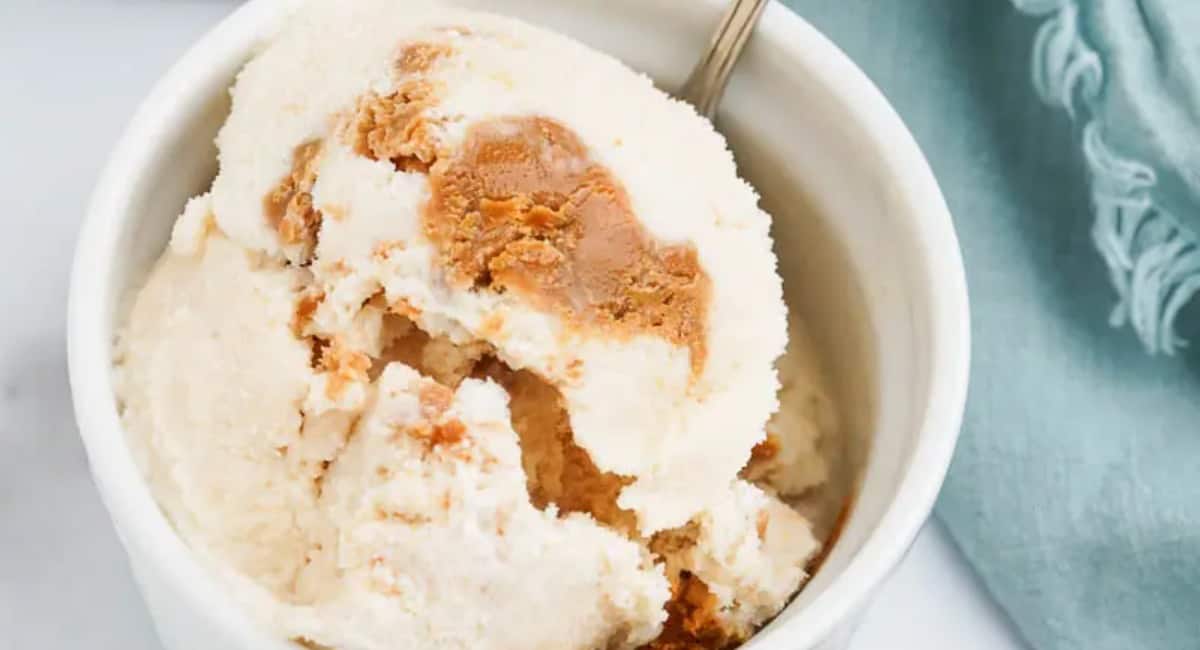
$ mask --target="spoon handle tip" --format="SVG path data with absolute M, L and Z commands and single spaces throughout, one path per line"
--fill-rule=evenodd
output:
M 734 66 L 760 18 L 768 0 L 733 0 L 726 10 L 703 55 L 678 94 L 679 98 L 691 103 L 702 116 L 712 119 Z

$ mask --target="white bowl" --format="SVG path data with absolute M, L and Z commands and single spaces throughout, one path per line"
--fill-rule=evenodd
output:
M 841 647 L 857 613 L 902 557 L 929 514 L 952 455 L 967 391 L 969 322 L 964 274 L 951 219 L 927 162 L 897 115 L 863 73 L 815 29 L 776 2 L 771 4 L 731 84 L 717 123 L 729 136 L 745 175 L 758 187 L 775 219 L 777 246 L 791 308 L 802 311 L 822 352 L 845 423 L 856 495 L 854 509 L 832 553 L 803 592 L 745 647 L 759 650 Z M 163 249 L 172 223 L 187 197 L 205 188 L 215 172 L 214 135 L 228 109 L 227 87 L 256 44 L 274 28 L 287 0 L 251 0 L 198 42 L 167 74 L 138 110 L 112 156 L 96 190 L 78 243 L 70 296 L 68 338 L 71 382 L 77 418 L 96 482 L 127 551 L 163 642 L 171 650 L 291 648 L 290 644 L 268 637 L 225 597 L 216 579 L 198 562 L 159 511 L 133 461 L 117 414 L 110 369 L 111 348 L 123 301 Z M 457 2 L 519 17 L 558 30 L 615 55 L 672 89 L 684 78 L 722 8 L 721 0 L 573 0 L 467 0 Z

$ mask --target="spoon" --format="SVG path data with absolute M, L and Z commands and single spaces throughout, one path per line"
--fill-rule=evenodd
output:
M 678 93 L 679 98 L 692 104 L 701 115 L 712 120 L 733 68 L 760 18 L 768 0 L 734 0 L 726 10 L 703 55 Z

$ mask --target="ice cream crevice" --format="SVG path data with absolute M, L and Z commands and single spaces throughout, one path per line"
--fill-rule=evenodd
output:
M 528 370 L 514 370 L 492 355 L 481 360 L 473 372 L 474 376 L 490 379 L 501 385 L 509 395 L 509 405 L 513 427 L 518 435 L 530 498 L 534 506 L 543 510 L 553 504 L 563 516 L 573 513 L 583 513 L 631 538 L 635 537 L 636 517 L 634 513 L 617 506 L 617 499 L 622 488 L 631 483 L 631 479 L 598 469 L 586 450 L 575 443 L 563 396 L 555 386 Z
M 632 512 L 619 508 L 615 503 L 620 490 L 631 481 L 626 478 L 599 470 L 585 450 L 574 442 L 564 400 L 559 390 L 533 372 L 513 369 L 496 357 L 490 345 L 480 342 L 456 344 L 444 337 L 430 336 L 408 317 L 389 313 L 385 318 L 384 332 L 388 342 L 379 358 L 374 360 L 371 373 L 377 375 L 387 363 L 399 361 L 448 388 L 455 388 L 467 377 L 493 380 L 508 392 L 512 425 L 517 434 L 531 503 L 542 511 L 553 504 L 562 516 L 577 513 L 588 514 L 597 521 L 629 536 L 635 529 L 636 520 Z
M 721 620 L 719 604 L 705 581 L 683 566 L 686 557 L 697 549 L 701 533 L 701 522 L 694 520 L 678 528 L 661 531 L 653 535 L 648 542 L 649 549 L 662 564 L 671 586 L 671 596 L 664 606 L 668 616 L 662 631 L 656 639 L 644 646 L 641 650 L 691 650 L 732 647 L 741 640 L 736 630 Z
M 668 617 L 658 638 L 645 646 L 642 650 L 708 650 L 730 648 L 740 643 L 743 639 L 722 622 L 719 616 L 718 600 L 705 582 L 688 571 L 682 571 L 672 582 L 671 598 L 666 605 Z

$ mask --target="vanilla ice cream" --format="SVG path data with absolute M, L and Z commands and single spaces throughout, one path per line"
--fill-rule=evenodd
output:
M 170 246 L 138 295 L 117 347 L 116 370 L 123 417 L 157 500 L 180 533 L 243 604 L 281 637 L 322 649 L 727 647 L 747 638 L 799 589 L 818 547 L 809 522 L 786 502 L 820 487 L 830 473 L 819 442 L 837 427 L 812 364 L 787 364 L 784 391 L 809 405 L 778 412 L 776 362 L 788 341 L 788 324 L 765 215 L 712 125 L 613 59 L 563 37 L 509 19 L 410 0 L 322 0 L 306 4 L 238 75 L 229 117 L 218 138 L 220 171 L 209 192 L 190 201 L 175 226 Z

